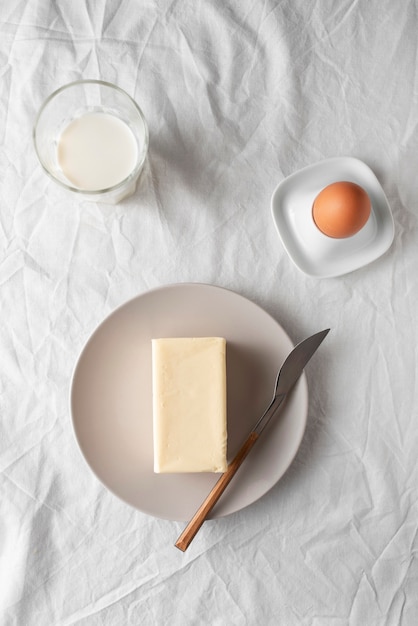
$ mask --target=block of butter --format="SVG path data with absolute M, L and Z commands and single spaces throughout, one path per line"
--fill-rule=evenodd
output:
M 196 337 L 192 338 L 161 338 L 152 340 L 153 400 L 154 464 L 154 473 L 199 472 L 224 472 L 227 467 L 226 453 L 227 448 L 226 399 L 226 342 L 224 338 L 214 337 Z

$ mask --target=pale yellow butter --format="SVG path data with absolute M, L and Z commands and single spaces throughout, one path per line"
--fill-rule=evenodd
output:
M 226 342 L 224 338 L 214 337 L 197 337 L 195 338 L 164 338 L 152 340 L 153 390 L 154 466 L 155 473 L 198 472 L 224 472 L 227 467 L 226 380 Z

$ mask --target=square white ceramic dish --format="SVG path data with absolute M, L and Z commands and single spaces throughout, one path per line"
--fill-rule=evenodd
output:
M 384 192 L 374 173 L 364 162 L 352 157 L 335 157 L 307 167 L 289 176 L 279 184 L 272 195 L 271 206 L 273 220 L 283 245 L 288 254 L 297 267 L 304 273 L 317 278 L 334 277 L 348 273 L 372 262 L 385 253 L 391 245 L 394 237 L 394 224 L 390 207 Z M 353 236 L 342 239 L 331 238 L 321 233 L 313 221 L 312 208 L 315 197 L 325 186 L 338 181 L 350 181 L 362 186 L 370 197 L 372 208 L 369 220 L 361 230 Z

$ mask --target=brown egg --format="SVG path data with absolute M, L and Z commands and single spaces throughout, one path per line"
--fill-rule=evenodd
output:
M 312 211 L 314 222 L 321 232 L 330 237 L 337 238 L 344 238 L 349 237 L 361 230 L 368 220 L 371 212 L 371 204 L 369 196 L 364 189 L 355 183 L 345 181 L 343 182 L 336 182 L 325 187 L 317 196 L 314 201 Z

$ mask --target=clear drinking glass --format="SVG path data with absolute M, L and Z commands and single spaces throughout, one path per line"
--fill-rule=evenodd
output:
M 99 80 L 81 80 L 63 86 L 49 96 L 42 106 L 36 118 L 33 134 L 35 149 L 39 160 L 46 173 L 57 183 L 64 188 L 84 198 L 113 204 L 130 195 L 134 192 L 147 155 L 149 139 L 147 123 L 139 106 L 125 91 L 115 85 Z M 67 177 L 59 157 L 60 142 L 66 129 L 75 121 L 80 122 L 81 117 L 84 121 L 83 128 L 89 130 L 86 126 L 86 119 L 98 119 L 96 115 L 89 118 L 84 116 L 105 113 L 126 129 L 132 139 L 132 147 L 136 145 L 136 149 L 129 163 L 128 168 L 122 175 L 122 179 L 107 185 L 106 174 L 102 175 L 99 188 L 83 188 L 83 184 L 76 184 Z M 87 162 L 86 167 L 96 164 Z M 84 138 L 87 143 L 88 131 Z M 123 158 L 124 154 L 118 155 Z

